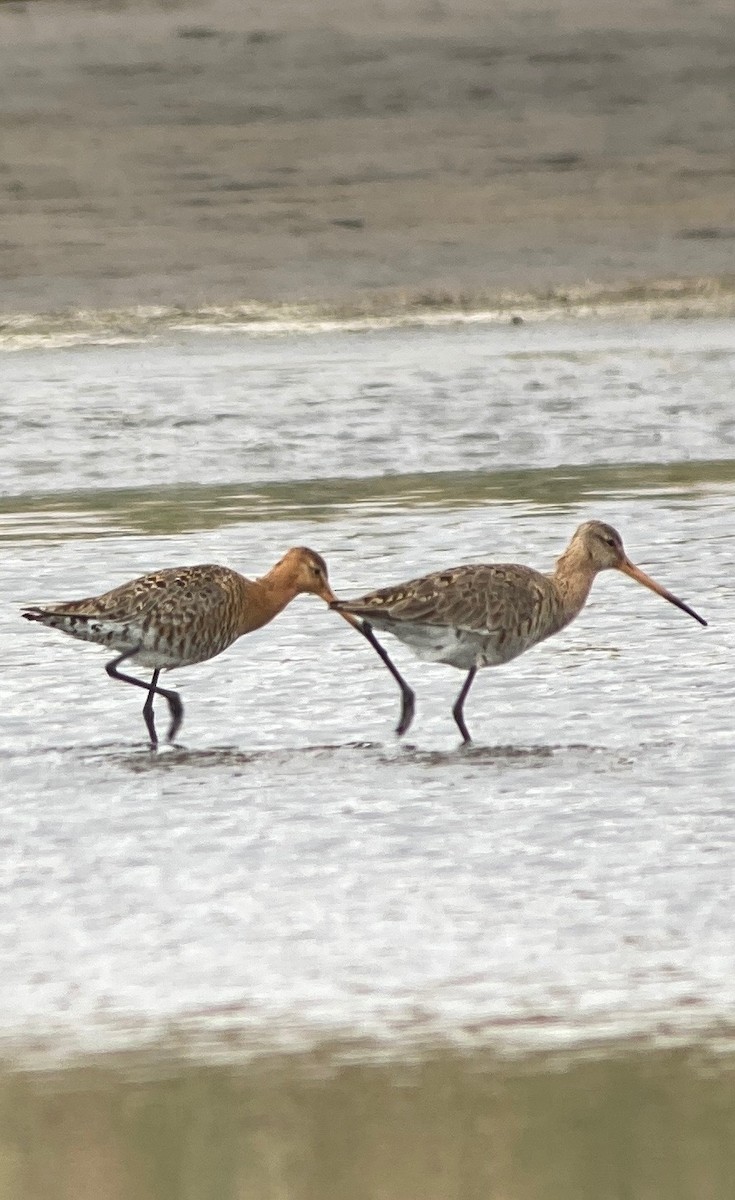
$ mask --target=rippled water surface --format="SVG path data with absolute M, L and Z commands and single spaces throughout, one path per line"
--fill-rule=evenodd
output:
M 492 1033 L 565 1044 L 601 1031 L 669 1029 L 731 1019 L 735 1010 L 733 714 L 733 491 L 735 483 L 734 330 L 730 322 L 615 324 L 279 337 L 195 335 L 134 346 L 7 353 L 0 386 L 3 686 L 0 888 L 0 1012 L 6 1037 L 53 1032 L 93 1048 L 187 1019 L 204 1029 L 236 1026 L 259 1036 L 357 1030 L 392 1036 L 427 1028 L 470 1040 Z M 171 676 L 187 704 L 181 746 L 154 754 L 145 745 L 140 695 L 105 677 L 103 652 L 18 619 L 21 603 L 92 594 L 158 566 L 216 560 L 257 575 L 292 544 L 308 544 L 327 556 L 334 589 L 344 596 L 464 560 L 522 561 L 548 570 L 578 522 L 594 515 L 620 528 L 630 557 L 708 618 L 706 629 L 620 575 L 605 574 L 572 628 L 505 668 L 480 673 L 465 709 L 476 744 L 461 750 L 449 710 L 463 678 L 452 668 L 423 665 L 395 642 L 389 646 L 418 695 L 417 719 L 405 745 L 394 738 L 396 687 L 368 646 L 314 598 L 299 598 L 272 626 L 243 640 L 220 658 Z

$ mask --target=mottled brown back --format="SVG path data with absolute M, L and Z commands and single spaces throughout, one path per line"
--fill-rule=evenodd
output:
M 259 612 L 260 588 L 234 571 L 212 563 L 158 571 L 135 579 L 98 596 L 29 608 L 23 614 L 26 618 L 60 630 L 80 640 L 96 642 L 125 652 L 139 646 L 138 662 L 156 666 L 182 665 L 207 659 L 221 652 L 243 632 L 243 621 L 255 629 L 269 617 Z
M 338 602 L 335 608 L 368 619 L 382 618 L 396 623 L 421 623 L 478 632 L 510 627 L 524 632 L 537 627 L 543 617 L 553 617 L 559 605 L 557 595 L 549 578 L 531 568 L 513 564 L 471 564 L 440 571 L 395 586 L 383 588 L 355 600 Z

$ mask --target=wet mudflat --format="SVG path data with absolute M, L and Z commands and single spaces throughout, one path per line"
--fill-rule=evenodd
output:
M 366 298 L 388 293 L 449 299 L 500 289 L 544 291 L 590 280 L 598 284 L 733 275 L 732 140 L 735 110 L 730 76 L 735 38 L 731 0 L 703 0 L 675 7 L 670 0 L 621 0 L 610 12 L 583 0 L 519 0 L 502 7 L 471 0 L 359 3 L 355 0 L 283 0 L 262 9 L 236 0 L 34 0 L 0 4 L 0 75 L 5 83 L 0 181 L 2 307 L 6 312 L 112 308 L 141 304 Z
M 203 1124 L 219 1115 L 227 1087 L 251 1089 L 253 1111 L 233 1103 L 225 1141 L 270 1120 L 258 1179 L 248 1178 L 249 1195 L 372 1195 L 355 1155 L 344 1152 L 341 1192 L 303 1166 L 338 1102 L 363 1131 L 402 1096 L 404 1128 L 434 1140 L 423 1104 L 442 1122 L 444 1175 L 430 1174 L 418 1148 L 399 1179 L 386 1151 L 382 1195 L 487 1195 L 474 1171 L 462 1191 L 463 1138 L 441 1096 L 469 1094 L 478 1071 L 507 1102 L 519 1142 L 497 1178 L 508 1194 L 545 1197 L 643 1193 L 623 1151 L 610 1168 L 619 1190 L 586 1190 L 584 1169 L 611 1118 L 603 1103 L 580 1131 L 579 1096 L 610 1095 L 611 1111 L 644 1104 L 647 1085 L 670 1097 L 682 1140 L 691 1135 L 702 1071 L 726 1089 L 728 1058 L 636 1050 L 637 1039 L 727 1037 L 735 1002 L 732 914 L 732 508 L 735 479 L 732 324 L 661 322 L 638 326 L 578 325 L 274 338 L 193 334 L 135 345 L 25 351 L 5 356 L 2 389 L 4 567 L 0 584 L 3 667 L 0 1002 L 7 1055 L 84 1056 L 96 1065 L 20 1083 L 25 1125 L 42 1130 L 61 1088 L 73 1091 L 66 1118 L 91 1137 L 85 1112 L 98 1085 L 142 1110 L 175 1055 L 175 1111 Z M 104 652 L 20 621 L 22 603 L 91 594 L 158 566 L 216 560 L 257 575 L 294 543 L 325 554 L 336 593 L 346 595 L 461 561 L 521 561 L 550 569 L 577 523 L 594 515 L 619 527 L 631 558 L 706 616 L 707 630 L 619 575 L 601 576 L 581 617 L 567 631 L 505 668 L 480 674 L 465 711 L 477 744 L 460 750 L 449 710 L 463 677 L 389 646 L 417 693 L 418 716 L 405 745 L 391 734 L 399 706 L 394 684 L 367 646 L 316 599 L 300 598 L 273 624 L 216 660 L 171 676 L 187 707 L 180 745 L 154 755 L 146 748 L 138 694 L 106 679 Z M 722 1196 L 733 1113 L 720 1104 L 718 1130 L 686 1166 L 700 1193 Z M 524 1187 L 523 1130 L 566 1093 L 548 1135 L 558 1167 Z M 158 1139 L 134 1185 L 121 1169 L 117 1195 L 168 1195 L 140 1180 L 187 1132 L 166 1117 L 172 1140 Z M 528 1059 L 488 1066 L 491 1052 L 564 1053 L 527 1088 Z M 100 1162 L 141 1153 L 134 1130 L 123 1152 L 98 1118 Z M 240 1074 L 203 1076 L 191 1057 L 236 1058 Z M 476 1094 L 469 1102 L 469 1141 L 496 1118 Z M 272 1053 L 260 1082 L 242 1064 L 258 1046 Z M 101 1085 L 109 1051 L 138 1057 Z M 365 1063 L 377 1046 L 392 1064 L 379 1078 Z M 652 1159 L 650 1196 L 673 1194 Z M 421 1067 L 407 1085 L 400 1074 L 420 1043 Z M 235 1165 L 211 1195 L 237 1195 Z M 208 1152 L 204 1136 L 190 1150 L 204 1178 Z M 304 1129 L 301 1105 L 314 1103 L 325 1118 Z M 282 1173 L 272 1163 L 291 1151 L 303 1169 Z M 305 1100 L 298 1079 L 323 1072 Z M 598 1047 L 593 1071 L 580 1047 Z

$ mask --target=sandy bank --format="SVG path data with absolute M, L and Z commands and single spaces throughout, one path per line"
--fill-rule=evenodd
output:
M 36 313 L 77 308 L 117 309 L 139 304 L 196 306 L 242 302 L 326 301 L 358 306 L 380 297 L 479 302 L 482 297 L 653 279 L 716 277 L 735 273 L 735 94 L 732 89 L 735 13 L 730 0 L 701 0 L 685 7 L 627 0 L 603 12 L 590 0 L 499 6 L 467 0 L 343 0 L 305 5 L 298 0 L 134 3 L 72 0 L 23 0 L 0 5 L 0 77 L 4 80 L 0 169 L 2 311 Z

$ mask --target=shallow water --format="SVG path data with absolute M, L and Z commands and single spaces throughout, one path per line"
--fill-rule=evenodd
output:
M 731 320 L 618 325 L 614 322 L 573 324 L 548 323 L 439 330 L 392 331 L 272 337 L 215 333 L 183 334 L 130 345 L 18 351 L 4 356 L 0 432 L 6 449 L 2 481 L 3 494 L 149 486 L 152 490 L 191 483 L 253 485 L 346 478 L 599 464 L 668 463 L 735 456 L 735 418 L 728 386 L 733 359 Z
M 444 1032 L 545 1018 L 561 1041 L 591 1032 L 729 1015 L 735 1003 L 735 946 L 731 921 L 731 575 L 735 424 L 730 383 L 735 353 L 730 323 L 564 326 L 298 338 L 195 337 L 132 347 L 21 353 L 6 358 L 2 523 L 8 552 L 0 586 L 5 640 L 1 894 L 7 916 L 0 932 L 0 1006 L 7 1034 L 61 1028 L 75 1041 L 103 1043 L 117 1020 L 137 1029 L 220 1008 L 254 1032 L 352 1028 L 384 1034 L 415 1013 Z M 482 558 L 550 565 L 577 523 L 592 514 L 617 524 L 633 558 L 710 619 L 707 630 L 622 577 L 603 576 L 573 628 L 501 671 L 480 673 L 465 712 L 477 745 L 462 751 L 449 712 L 462 676 L 390 646 L 418 693 L 418 717 L 405 745 L 392 737 L 399 696 L 371 649 L 312 598 L 301 598 L 271 626 L 209 663 L 178 674 L 187 714 L 180 748 L 149 754 L 137 695 L 104 677 L 101 651 L 18 621 L 18 604 L 98 591 L 155 566 L 215 559 L 255 575 L 291 544 L 309 544 L 327 556 L 336 593 L 348 594 L 440 566 Z
M 732 323 L 661 323 L 636 326 L 582 325 L 274 338 L 193 335 L 144 345 L 22 352 L 5 358 L 2 407 L 5 564 L 0 585 L 5 648 L 0 953 L 0 1012 L 11 1043 L 39 1036 L 89 1050 L 125 1044 L 185 1020 L 208 1034 L 222 1024 L 258 1039 L 312 1040 L 339 1030 L 399 1039 L 413 1027 L 445 1036 L 567 1045 L 601 1033 L 697 1028 L 732 1016 L 735 1003 L 735 941 L 732 930 L 732 502 L 735 474 Z M 181 746 L 154 755 L 146 748 L 138 694 L 106 679 L 103 652 L 18 620 L 21 603 L 94 593 L 156 566 L 216 560 L 259 574 L 290 544 L 309 544 L 327 556 L 336 592 L 347 595 L 443 565 L 486 559 L 550 567 L 577 523 L 593 515 L 619 526 L 631 557 L 709 619 L 707 630 L 621 576 L 599 578 L 585 612 L 569 630 L 504 669 L 479 675 L 465 709 L 476 745 L 461 750 L 449 710 L 463 678 L 452 669 L 421 664 L 394 642 L 388 646 L 417 691 L 418 716 L 405 745 L 393 739 L 397 689 L 369 647 L 313 598 L 300 598 L 273 624 L 213 661 L 171 677 L 187 703 Z

